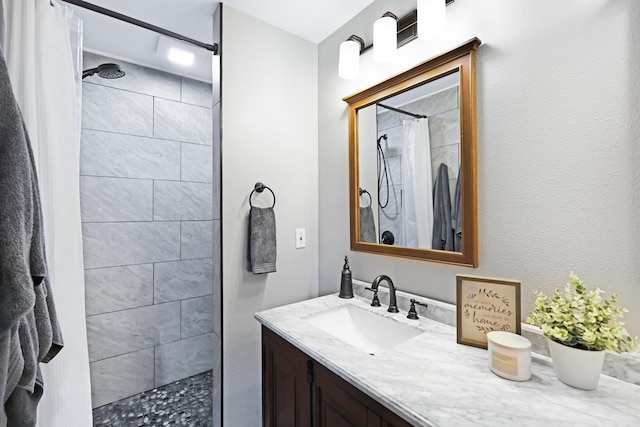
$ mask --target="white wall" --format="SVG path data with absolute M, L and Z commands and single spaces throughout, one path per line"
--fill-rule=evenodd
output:
M 336 292 L 335 275 L 344 254 L 349 252 L 347 114 L 347 105 L 340 99 L 476 36 L 483 41 L 477 56 L 479 267 L 474 269 L 353 252 L 349 254 L 354 277 L 368 281 L 381 273 L 389 274 L 400 289 L 449 302 L 455 302 L 455 274 L 464 273 L 522 280 L 523 317 L 532 309 L 535 289 L 548 290 L 564 285 L 573 270 L 589 285 L 620 294 L 620 302 L 632 311 L 627 316 L 627 324 L 632 334 L 640 334 L 640 148 L 640 85 L 635 75 L 640 67 L 639 37 L 640 5 L 636 0 L 562 0 L 457 0 L 448 7 L 448 27 L 445 36 L 433 42 L 415 41 L 400 49 L 398 59 L 390 64 L 374 64 L 371 51 L 361 56 L 361 76 L 350 81 L 337 78 L 338 45 L 351 34 L 358 34 L 371 43 L 371 26 L 387 9 L 401 16 L 415 7 L 415 0 L 378 0 L 319 45 L 319 102 L 320 240 L 319 267 L 321 294 Z
M 222 151 L 223 285 L 223 406 L 224 426 L 261 426 L 261 352 L 259 323 L 252 317 L 255 312 L 317 296 L 318 282 L 318 207 L 317 46 L 227 6 L 223 8 L 222 83 Z M 277 272 L 263 275 L 254 275 L 246 271 L 248 196 L 258 180 L 270 187 L 276 194 Z M 295 228 L 306 228 L 307 248 L 295 250 Z M 256 205 L 269 199 L 268 191 L 253 199 Z M 335 271 L 338 280 L 341 264 Z

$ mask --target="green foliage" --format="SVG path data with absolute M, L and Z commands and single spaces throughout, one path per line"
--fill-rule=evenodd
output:
M 603 290 L 588 291 L 581 280 L 575 274 L 570 273 L 571 282 L 567 283 L 563 292 L 556 288 L 552 298 L 541 292 L 536 292 L 535 308 L 526 321 L 540 326 L 544 335 L 555 341 L 568 346 L 586 350 L 612 350 L 620 353 L 632 351 L 640 348 L 640 343 L 637 338 L 632 338 L 624 327 L 624 323 L 616 320 L 623 317 L 623 313 L 629 311 L 623 308 L 614 306 L 619 295 L 615 294 L 608 300 L 601 297 Z

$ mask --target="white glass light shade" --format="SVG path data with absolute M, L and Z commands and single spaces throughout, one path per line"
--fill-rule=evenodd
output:
M 446 4 L 445 0 L 417 0 L 417 15 L 418 37 L 422 39 L 431 40 L 439 37 L 443 35 L 446 27 Z
M 359 42 L 352 40 L 348 40 L 340 43 L 339 56 L 339 77 L 346 79 L 352 79 L 357 77 L 359 73 L 359 59 L 361 46 Z
M 397 54 L 397 21 L 393 17 L 385 16 L 375 21 L 373 29 L 373 56 L 375 61 L 380 62 L 389 62 L 395 59 Z

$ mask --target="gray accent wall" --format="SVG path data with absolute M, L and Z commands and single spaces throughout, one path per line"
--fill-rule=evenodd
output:
M 212 107 L 212 85 L 89 53 L 84 54 L 84 68 L 90 68 L 106 62 L 119 62 L 127 74 L 123 79 L 107 80 L 94 76 L 84 80 L 82 124 L 80 182 L 86 289 L 87 324 L 91 372 L 93 406 L 97 407 L 214 368 L 214 360 L 220 360 L 220 333 L 214 335 L 214 317 L 220 310 L 214 308 L 214 278 L 218 277 L 215 289 L 219 295 L 220 244 L 213 245 L 220 235 L 219 212 L 214 226 Z

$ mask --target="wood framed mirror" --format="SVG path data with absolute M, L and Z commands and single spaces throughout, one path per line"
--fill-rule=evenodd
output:
M 423 62 L 412 68 L 362 91 L 343 98 L 349 109 L 350 242 L 351 250 L 475 267 L 478 263 L 477 240 L 475 60 L 475 53 L 481 41 L 474 38 L 453 49 Z

